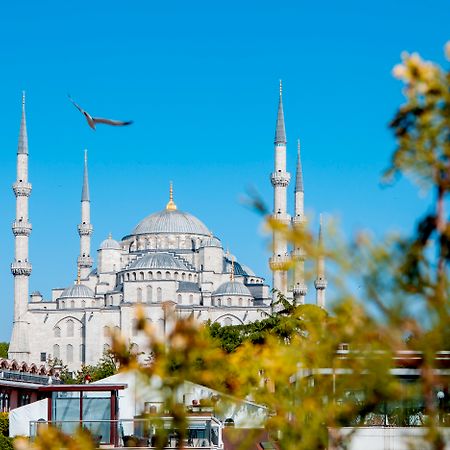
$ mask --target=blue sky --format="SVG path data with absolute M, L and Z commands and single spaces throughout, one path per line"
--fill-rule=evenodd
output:
M 243 263 L 270 278 L 267 263 L 267 238 L 261 232 L 261 218 L 243 206 L 240 197 L 252 186 L 271 204 L 273 195 L 268 178 L 273 166 L 273 142 L 279 79 L 283 78 L 289 171 L 295 170 L 296 137 L 301 137 L 307 212 L 315 219 L 320 211 L 339 219 L 346 234 L 370 227 L 378 235 L 391 230 L 411 231 L 415 218 L 427 208 L 428 200 L 405 180 L 391 188 L 381 187 L 378 180 L 395 145 L 386 126 L 402 99 L 400 83 L 392 78 L 391 70 L 403 50 L 414 51 L 443 64 L 443 45 L 449 37 L 450 9 L 447 0 L 428 4 L 416 0 L 316 2 L 304 1 L 176 1 L 156 2 L 148 1 L 6 2 L 0 16 L 0 243 L 0 302 L 0 340 L 9 340 L 13 310 L 13 280 L 8 267 L 13 259 L 13 238 L 10 227 L 16 211 L 11 185 L 14 180 L 22 89 L 27 90 L 27 113 L 30 155 L 30 180 L 34 185 L 29 207 L 33 231 L 30 241 L 30 259 L 34 267 L 29 286 L 49 297 L 51 288 L 68 286 L 75 277 L 79 242 L 75 226 L 79 223 L 83 149 L 89 149 L 94 251 L 110 231 L 116 239 L 128 234 L 143 217 L 166 206 L 169 181 L 173 179 L 177 206 L 199 217 Z M 120 129 L 101 127 L 94 133 L 66 98 L 68 92 L 92 114 L 136 121 L 131 127 Z

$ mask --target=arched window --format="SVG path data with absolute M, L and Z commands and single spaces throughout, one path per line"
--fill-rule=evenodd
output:
M 72 319 L 68 319 L 70 320 L 67 320 L 67 337 L 73 337 L 74 335 L 74 323 Z
M 182 273 L 182 280 L 184 281 L 186 277 L 186 274 L 184 273 Z
M 127 273 L 126 276 L 127 281 L 130 281 L 130 273 Z
M 72 300 L 70 305 L 72 309 L 75 308 L 75 302 L 76 301 Z
M 162 290 L 159 286 L 157 289 L 157 301 L 160 302 L 162 301 Z
M 242 298 L 239 298 L 238 302 L 239 306 L 243 306 L 243 302 Z
M 140 272 L 140 280 L 143 281 L 144 279 L 144 272 Z
M 60 326 L 59 328 L 58 326 L 54 328 L 54 337 L 59 337 L 57 338 L 61 337 L 61 331 Z
M 178 280 L 179 276 L 179 273 L 178 272 L 174 272 L 174 279 L 177 280 Z
M 142 302 L 142 288 L 137 288 L 137 302 L 140 303 Z
M 181 294 L 178 294 L 177 296 L 177 300 L 178 304 L 182 304 L 182 298 Z
M 83 299 L 81 304 L 83 309 L 84 308 L 86 307 L 86 301 L 84 300 Z
M 189 297 L 189 304 L 193 304 L 194 299 L 192 294 L 190 294 Z
M 65 301 L 64 300 L 60 302 L 61 309 L 65 309 Z
M 192 281 L 192 275 L 193 274 L 189 273 L 188 278 L 189 281 Z
M 68 344 L 66 350 L 66 360 L 68 363 L 73 362 L 73 346 L 70 344 Z
M 165 276 L 166 280 L 169 280 L 171 278 L 170 273 L 169 271 L 166 271 Z
M 232 319 L 230 317 L 226 317 L 224 320 L 224 325 L 227 326 L 231 326 L 232 324 Z
M 232 305 L 232 301 L 231 298 L 228 298 L 227 301 L 227 306 L 231 307 L 230 306 Z
M 136 271 L 135 273 L 134 271 L 132 275 L 133 277 L 133 281 L 136 281 L 137 279 Z
M 59 359 L 60 357 L 60 348 L 58 344 L 54 344 L 53 347 L 53 358 L 55 359 Z
M 248 299 L 248 306 L 251 306 L 252 305 L 251 300 L 252 299 Z
M 221 302 L 221 298 L 218 298 L 217 301 L 217 306 L 219 306 L 220 307 L 222 303 Z
M 152 286 L 148 285 L 146 288 L 146 299 L 147 303 L 151 303 L 153 299 L 152 288 Z
M 161 280 L 162 276 L 161 272 L 159 270 L 156 275 L 157 275 L 157 279 L 160 280 Z
M 149 271 L 151 272 L 148 272 L 148 276 L 149 280 L 152 280 L 153 278 L 153 272 Z

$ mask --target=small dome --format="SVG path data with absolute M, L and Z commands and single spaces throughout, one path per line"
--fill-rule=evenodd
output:
M 132 233 L 132 235 L 150 234 L 156 234 L 160 233 L 169 234 L 189 234 L 209 236 L 211 234 L 207 227 L 198 219 L 194 216 L 188 213 L 178 210 L 166 209 L 150 215 L 143 219 L 135 228 Z
M 94 292 L 88 287 L 82 284 L 74 284 L 64 290 L 59 298 L 94 298 Z
M 218 289 L 211 295 L 216 296 L 225 296 L 230 295 L 245 296 L 252 297 L 252 294 L 246 286 L 240 282 L 236 281 L 229 281 L 220 285 Z
M 100 245 L 100 250 L 108 249 L 121 250 L 121 246 L 120 245 L 116 240 L 112 239 L 111 233 L 107 239 L 103 241 Z
M 211 237 L 206 238 L 201 241 L 200 247 L 215 247 L 222 248 L 222 246 L 221 241 L 217 238 L 213 236 L 209 236 Z
M 167 269 L 190 270 L 183 261 L 177 258 L 173 254 L 162 252 L 158 253 L 150 253 L 143 256 L 137 260 L 132 263 L 127 269 Z

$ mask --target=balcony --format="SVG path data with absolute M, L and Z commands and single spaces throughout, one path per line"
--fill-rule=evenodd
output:
M 17 236 L 19 235 L 28 236 L 30 235 L 32 230 L 32 226 L 30 222 L 26 221 L 14 221 L 12 224 L 12 230 L 14 235 Z
M 11 264 L 11 271 L 13 275 L 25 275 L 29 276 L 31 274 L 32 268 L 32 264 L 27 261 L 23 262 L 19 261 L 16 261 Z
M 24 196 L 28 197 L 31 193 L 32 187 L 31 183 L 19 181 L 20 182 L 15 182 L 13 185 L 13 190 L 16 196 Z

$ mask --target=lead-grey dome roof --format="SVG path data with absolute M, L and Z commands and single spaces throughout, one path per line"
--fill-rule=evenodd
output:
M 170 269 L 185 270 L 189 270 L 182 260 L 178 259 L 172 254 L 164 252 L 157 253 L 150 253 L 143 256 L 132 263 L 127 269 Z
M 248 296 L 252 297 L 252 294 L 246 286 L 240 282 L 236 281 L 229 281 L 220 285 L 216 291 L 211 295 L 216 296 L 236 295 L 243 296 Z
M 94 292 L 88 287 L 82 284 L 75 284 L 69 287 L 68 287 L 64 290 L 59 298 L 94 298 Z
M 101 250 L 106 249 L 110 249 L 121 250 L 121 246 L 120 245 L 117 241 L 113 239 L 111 235 L 109 235 L 107 239 L 106 239 L 100 244 L 100 248 Z
M 134 235 L 159 233 L 172 234 L 192 234 L 209 236 L 212 234 L 201 221 L 191 214 L 178 210 L 168 210 L 166 209 L 159 212 L 151 214 L 142 220 L 135 228 L 132 233 Z
M 222 246 L 221 241 L 217 238 L 213 236 L 209 236 L 211 237 L 206 238 L 201 241 L 200 247 L 217 247 L 222 248 Z

